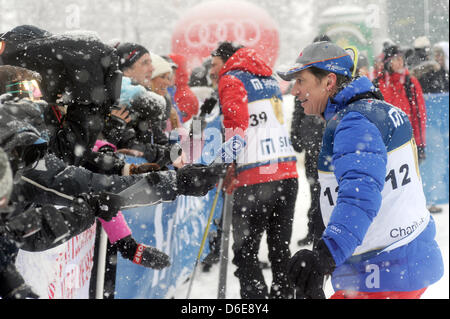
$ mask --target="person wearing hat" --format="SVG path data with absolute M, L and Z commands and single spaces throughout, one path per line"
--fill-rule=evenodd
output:
M 136 120 L 135 117 L 139 117 L 143 120 L 150 119 L 154 121 L 159 121 L 163 119 L 166 107 L 164 99 L 155 93 L 150 91 L 154 68 L 151 54 L 144 46 L 134 43 L 118 43 L 115 47 L 120 58 L 119 63 L 119 68 L 123 73 L 120 105 L 125 107 L 131 114 L 127 122 L 132 121 L 129 126 L 133 126 L 133 124 Z M 114 138 L 111 142 L 115 144 L 120 143 Z M 142 116 L 137 115 L 133 116 L 133 110 Z
M 293 66 L 287 70 L 278 72 L 279 76 L 286 81 L 296 80 L 291 93 L 299 98 L 306 113 L 320 115 L 327 121 L 318 163 L 321 192 L 320 206 L 325 228 L 321 238 L 312 250 L 303 249 L 294 254 L 289 263 L 289 277 L 296 287 L 296 298 L 324 298 L 324 277 L 330 275 L 335 292 L 330 298 L 419 298 L 428 286 L 438 281 L 443 276 L 443 262 L 440 250 L 435 240 L 435 223 L 427 208 L 417 166 L 417 156 L 411 125 L 406 114 L 383 100 L 382 96 L 367 77 L 352 78 L 354 63 L 345 50 L 330 42 L 316 42 L 304 48 Z
M 240 294 L 243 299 L 276 298 L 292 298 L 293 290 L 288 280 L 286 266 L 290 256 L 289 244 L 291 239 L 293 218 L 298 186 L 296 163 L 296 157 L 289 140 L 289 134 L 285 125 L 282 109 L 282 96 L 278 82 L 272 75 L 272 70 L 253 49 L 243 47 L 232 42 L 222 42 L 212 53 L 212 66 L 209 74 L 213 82 L 217 84 L 226 141 L 238 134 L 246 138 L 247 144 L 237 159 L 231 188 L 234 188 L 232 214 L 234 263 L 237 267 L 235 274 L 240 283 Z M 265 281 L 258 257 L 261 237 L 266 230 L 272 274 L 272 283 L 269 291 Z
M 132 79 L 139 84 L 144 86 L 149 84 L 151 80 L 153 71 L 154 70 L 150 53 L 146 48 L 139 44 L 135 43 L 119 43 L 115 46 L 120 59 L 119 62 L 119 69 L 123 72 L 124 76 L 128 77 Z
M 154 69 L 152 76 L 152 79 L 148 88 L 153 92 L 164 98 L 166 103 L 166 113 L 167 121 L 164 123 L 163 128 L 166 132 L 181 126 L 181 123 L 172 104 L 172 100 L 168 93 L 168 89 L 173 83 L 173 69 L 175 64 L 168 61 L 161 56 L 151 53 Z
M 132 43 L 116 44 L 117 54 L 121 57 L 119 67 L 123 73 L 121 92 L 119 104 L 121 108 L 117 112 L 123 112 L 120 119 L 111 116 L 112 121 L 108 122 L 103 132 L 105 139 L 115 145 L 120 153 L 141 157 L 145 157 L 148 162 L 156 163 L 162 168 L 173 161 L 163 154 L 168 154 L 168 140 L 161 123 L 165 123 L 168 117 L 166 101 L 164 97 L 151 90 L 151 86 L 154 69 L 152 57 L 147 49 L 138 44 Z
M 449 91 L 449 72 L 446 66 L 446 55 L 444 49 L 439 43 L 434 45 L 432 49 L 433 55 L 433 59 L 439 64 L 439 68 L 436 74 L 436 80 L 433 85 L 432 90 L 436 93 L 444 93 Z
M 162 96 L 166 96 L 168 92 L 167 93 L 167 88 L 171 85 L 173 72 L 172 64 L 170 63 L 162 57 L 158 55 L 151 53 L 153 67 L 154 67 L 151 78 L 150 87 L 152 91 Z
M 187 137 L 188 135 L 183 126 L 179 115 L 173 103 L 172 97 L 169 93 L 168 88 L 174 83 L 174 69 L 176 68 L 176 64 L 167 60 L 161 56 L 151 53 L 154 69 L 150 86 L 151 90 L 164 98 L 166 102 L 166 110 L 169 115 L 167 121 L 161 125 L 169 136 L 169 141 L 177 143 L 179 142 L 184 144 L 185 140 L 183 137 Z M 179 168 L 185 165 L 187 159 L 185 153 L 181 153 L 183 154 L 172 163 L 175 167 Z
M 441 93 L 448 92 L 449 88 L 449 84 L 448 71 L 445 70 L 445 62 L 444 58 L 445 56 L 442 48 L 434 46 L 429 55 L 427 55 L 426 59 L 411 69 L 411 74 L 417 78 L 422 88 L 423 94 L 434 93 Z
M 426 106 L 421 85 L 417 78 L 411 75 L 408 69 L 405 65 L 404 56 L 404 52 L 396 45 L 392 45 L 386 47 L 383 51 L 384 56 L 383 60 L 384 64 L 384 72 L 376 78 L 373 82 L 378 87 L 386 102 L 390 103 L 399 108 L 406 113 L 413 128 L 413 134 L 417 148 L 419 164 L 425 160 L 426 156 L 426 120 L 427 116 L 426 111 Z
M 431 44 L 429 40 L 426 36 L 420 36 L 415 39 L 413 44 L 413 48 L 409 50 L 409 54 L 405 54 L 405 63 L 410 70 L 422 63 L 428 60 L 431 54 Z

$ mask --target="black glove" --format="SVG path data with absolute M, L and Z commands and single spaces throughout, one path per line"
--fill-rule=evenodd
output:
M 335 267 L 335 262 L 323 240 L 320 240 L 317 245 L 317 248 L 313 251 L 305 249 L 298 251 L 290 260 L 288 264 L 288 273 L 289 279 L 295 288 L 296 290 L 296 299 L 324 299 L 325 295 L 323 289 L 324 276 L 332 273 Z
M 170 266 L 170 259 L 168 255 L 164 253 L 153 247 L 137 243 L 134 238 L 129 235 L 119 240 L 116 244 L 117 248 L 120 252 L 123 257 L 133 261 L 133 263 L 141 265 L 148 268 L 157 269 L 162 269 L 166 267 Z
M 168 145 L 150 144 L 146 144 L 144 150 L 144 156 L 147 161 L 151 163 L 156 163 L 162 168 L 170 164 L 179 157 L 182 153 L 182 149 L 180 145 L 175 143 L 175 144 Z
M 39 231 L 42 227 L 42 220 L 40 215 L 36 213 L 35 209 L 32 209 L 17 213 L 15 212 L 8 215 L 5 220 L 4 225 L 5 229 L 16 242 L 22 243 L 23 239 Z
M 92 152 L 94 151 L 85 152 L 84 158 L 86 162 L 85 168 L 86 168 L 97 173 L 112 174 L 117 174 L 121 171 L 125 164 L 124 156 L 122 154 L 113 152 L 109 146 L 107 147 L 103 147 L 101 152 Z
M 14 264 L 8 264 L 5 270 L 0 273 L 0 297 L 4 299 L 25 299 L 29 298 L 33 299 L 37 299 L 40 297 L 35 293 L 31 289 L 25 282 L 21 275 L 16 268 Z
M 222 164 L 215 164 L 207 166 L 200 164 L 190 164 L 183 167 L 177 171 L 177 184 L 178 194 L 192 196 L 204 196 L 213 188 L 221 176 L 222 178 L 226 173 L 226 166 Z
M 95 216 L 103 219 L 106 221 L 111 221 L 112 218 L 116 216 L 118 211 L 119 211 L 122 204 L 122 199 L 120 195 L 115 194 L 107 192 L 104 192 L 97 195 L 82 195 L 83 199 L 85 199 L 89 205 L 94 211 Z
M 182 149 L 180 145 L 176 143 L 165 146 L 163 149 L 163 153 L 164 151 L 162 158 L 159 159 L 155 162 L 161 167 L 163 167 L 168 165 L 172 163 L 182 154 Z
M 418 156 L 418 160 L 420 165 L 423 161 L 425 161 L 426 158 L 425 147 L 421 146 L 417 146 Z
M 217 99 L 213 97 L 212 97 L 205 99 L 203 103 L 200 108 L 201 109 L 200 116 L 204 116 L 206 114 L 210 114 L 212 110 L 216 104 L 217 103 Z
M 38 237 L 40 243 L 45 242 L 43 246 L 49 246 L 69 236 L 70 231 L 61 213 L 52 205 L 46 205 L 36 208 L 31 208 L 25 211 L 18 212 L 14 212 L 7 216 L 4 225 L 5 229 L 12 238 L 15 241 L 21 245 L 25 245 L 21 248 L 26 249 L 26 240 L 31 240 L 36 242 L 38 241 L 31 236 L 38 232 L 42 233 Z

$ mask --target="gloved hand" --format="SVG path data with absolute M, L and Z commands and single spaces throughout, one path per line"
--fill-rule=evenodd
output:
M 141 265 L 148 268 L 157 269 L 162 269 L 166 267 L 170 266 L 170 259 L 168 255 L 164 253 L 153 247 L 148 246 L 143 244 L 138 244 L 133 237 L 130 235 L 119 240 L 116 244 L 118 249 L 123 257 L 133 261 L 133 263 Z
M 420 165 L 423 161 L 425 161 L 426 158 L 425 147 L 421 146 L 417 146 L 418 154 L 418 160 Z
M 130 115 L 129 117 L 129 112 L 126 107 L 127 106 L 123 106 L 119 109 L 115 108 L 116 109 L 111 110 L 110 116 L 112 121 L 117 121 L 120 126 L 124 128 L 131 120 Z
M 130 127 L 127 127 L 127 125 L 131 120 L 129 113 L 125 106 L 118 108 L 113 108 L 106 118 L 105 122 L 105 126 L 102 132 L 106 139 L 112 143 L 116 145 L 122 140 L 124 135 L 130 135 L 130 132 L 134 137 L 134 130 L 130 131 Z
M 176 143 L 172 144 L 170 144 L 166 146 L 163 150 L 163 154 L 164 154 L 161 158 L 156 161 L 156 165 L 157 164 L 161 167 L 167 166 L 177 160 L 182 154 L 182 149 L 180 145 Z
M 182 153 L 182 149 L 179 144 L 175 143 L 175 144 L 166 145 L 152 144 L 145 144 L 144 156 L 148 162 L 158 164 L 162 168 L 170 164 L 178 158 Z
M 210 114 L 212 110 L 216 104 L 217 103 L 217 99 L 213 97 L 212 97 L 205 99 L 203 103 L 200 108 L 201 109 L 200 116 L 204 116 L 206 114 Z
M 84 158 L 88 165 L 87 167 L 106 174 L 119 174 L 125 164 L 124 156 L 121 154 L 113 152 L 109 146 L 104 146 L 97 152 L 90 151 L 85 153 Z
M 300 250 L 291 258 L 288 264 L 288 276 L 296 291 L 296 299 L 324 299 L 325 295 L 323 289 L 324 276 L 332 273 L 335 267 L 335 262 L 323 240 L 320 240 L 317 245 L 317 248 L 313 251 L 305 249 Z
M 153 247 L 141 244 L 140 243 L 137 247 L 133 260 L 133 263 L 142 265 L 143 266 L 159 270 L 164 268 L 170 266 L 170 257 L 163 252 Z
M 40 215 L 36 213 L 35 209 L 31 209 L 18 213 L 10 213 L 6 218 L 4 222 L 5 231 L 7 231 L 12 238 L 18 243 L 22 243 L 23 239 L 39 231 L 42 227 L 42 220 Z
M 103 219 L 106 221 L 111 221 L 112 218 L 115 217 L 120 209 L 122 203 L 122 199 L 119 195 L 107 192 L 104 192 L 97 195 L 81 195 L 86 200 L 89 205 L 94 211 L 95 216 Z
M 226 172 L 226 166 L 223 164 L 215 164 L 207 166 L 200 164 L 188 164 L 177 171 L 177 184 L 178 194 L 192 196 L 204 196 L 213 188 L 218 181 L 220 177 L 224 176 Z
M 47 204 L 40 207 L 33 207 L 27 210 L 13 213 L 9 215 L 5 224 L 5 228 L 7 232 L 15 242 L 19 244 L 21 249 L 28 251 L 41 251 L 49 249 L 65 241 L 71 234 L 72 220 L 65 218 L 68 216 L 77 216 L 72 219 L 81 219 L 85 222 L 89 222 L 89 217 L 83 218 L 82 210 L 74 202 L 73 209 L 66 217 L 63 212 L 57 209 L 55 206 Z M 92 215 L 86 202 L 83 200 L 84 205 L 89 213 Z M 91 218 L 91 224 L 94 220 L 94 217 Z
M 35 293 L 31 289 L 25 282 L 21 275 L 16 268 L 14 264 L 8 264 L 5 270 L 0 273 L 0 297 L 4 299 L 37 299 L 40 297 Z
M 223 188 L 222 188 L 227 194 L 231 194 L 233 191 L 235 187 L 235 179 L 236 175 L 235 168 L 235 164 L 233 163 L 229 165 L 228 166 L 226 176 L 225 176 L 223 184 Z

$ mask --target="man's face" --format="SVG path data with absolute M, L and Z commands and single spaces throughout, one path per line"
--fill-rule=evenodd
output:
M 218 83 L 220 70 L 221 70 L 225 63 L 223 61 L 220 57 L 212 57 L 212 62 L 210 72 L 210 77 L 214 87 L 217 87 Z
M 291 93 L 298 98 L 301 104 L 304 109 L 305 114 L 310 115 L 320 115 L 324 111 L 327 104 L 328 99 L 330 95 L 329 92 L 331 91 L 327 88 L 328 76 L 320 80 L 315 76 L 307 69 L 303 70 L 297 75 L 295 83 L 292 89 Z
M 150 82 L 152 77 L 152 74 L 154 69 L 152 63 L 151 57 L 149 53 L 147 53 L 142 56 L 130 67 L 124 70 L 123 74 L 127 77 L 131 78 L 139 84 L 147 87 L 150 86 Z

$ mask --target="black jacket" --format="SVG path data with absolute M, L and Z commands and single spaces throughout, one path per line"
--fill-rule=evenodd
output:
M 325 121 L 319 117 L 306 115 L 303 108 L 296 97 L 292 121 L 291 124 L 291 140 L 293 148 L 296 152 L 300 153 L 304 150 L 307 152 L 312 152 L 317 157 L 321 147 L 322 138 L 325 125 Z
M 65 198 L 56 194 L 55 192 L 71 196 L 75 196 L 84 193 L 96 193 L 105 192 L 118 193 L 143 178 L 143 175 L 118 176 L 120 175 L 109 175 L 94 173 L 82 167 L 67 165 L 60 159 L 52 154 L 47 154 L 37 165 L 37 166 L 22 173 L 24 177 L 33 181 L 43 187 L 36 186 L 22 179 L 16 184 L 12 196 L 12 200 L 16 199 L 23 198 L 30 202 L 42 204 L 51 203 L 57 205 L 66 205 L 70 204 Z M 44 188 L 50 189 L 56 192 L 45 191 Z
M 2 55 L 3 63 L 23 67 L 38 72 L 42 77 L 41 87 L 43 95 L 43 99 L 53 106 L 58 102 L 68 106 L 66 118 L 55 121 L 53 112 L 46 112 L 46 124 L 51 131 L 50 150 L 70 164 L 80 165 L 96 171 L 107 171 L 111 173 L 117 173 L 124 164 L 120 159 L 116 159 L 111 167 L 103 167 L 104 161 L 99 154 L 91 154 L 91 149 L 103 128 L 105 119 L 113 106 L 117 104 L 120 96 L 122 74 L 118 66 L 119 58 L 115 49 L 103 43 L 95 36 L 91 34 L 69 34 L 55 35 L 34 26 L 24 25 L 12 29 L 2 36 L 7 45 Z
M 71 104 L 92 105 L 109 109 L 112 105 L 116 104 L 120 95 L 121 79 L 121 73 L 118 67 L 119 58 L 114 48 L 103 43 L 93 35 L 78 35 L 72 34 L 54 35 L 47 31 L 34 26 L 24 25 L 13 28 L 2 37 L 6 44 L 5 50 L 2 55 L 3 63 L 23 67 L 40 73 L 43 79 L 42 84 L 42 90 L 45 100 L 50 103 L 54 103 L 64 94 L 65 102 Z
M 429 93 L 444 93 L 449 91 L 449 75 L 448 71 L 443 68 L 435 61 L 427 61 L 421 64 L 420 64 L 411 70 L 411 74 L 417 78 L 420 83 L 422 90 L 424 94 Z

